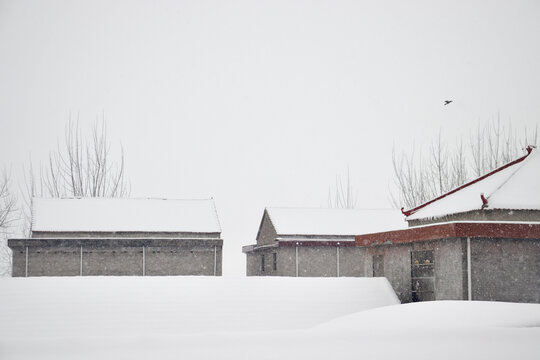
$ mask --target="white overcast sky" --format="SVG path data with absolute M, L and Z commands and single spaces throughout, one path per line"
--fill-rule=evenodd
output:
M 538 125 L 540 117 L 540 1 L 530 1 L 204 1 L 86 1 L 68 0 L 0 1 L 0 167 L 11 167 L 15 179 L 31 153 L 36 162 L 44 159 L 62 135 L 70 113 L 79 114 L 81 127 L 86 130 L 104 112 L 114 150 L 123 145 L 133 197 L 199 198 L 215 197 L 225 240 L 224 274 L 245 274 L 245 258 L 240 247 L 254 242 L 264 206 L 326 206 L 328 191 L 336 176 L 350 170 L 362 207 L 388 207 L 392 145 L 407 150 L 413 142 L 426 145 L 441 130 L 448 142 L 469 134 L 470 129 L 499 115 L 504 120 L 511 119 L 515 130 Z M 449 107 L 441 105 L 446 98 L 455 100 Z

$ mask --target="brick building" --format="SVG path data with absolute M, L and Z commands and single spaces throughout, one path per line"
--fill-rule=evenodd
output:
M 328 277 L 351 276 L 357 277 L 368 276 L 365 271 L 370 271 L 363 262 L 365 249 L 355 246 L 355 235 L 391 229 L 401 229 L 407 227 L 400 210 L 386 209 L 333 209 L 311 208 L 268 208 L 264 210 L 256 240 L 256 244 L 242 247 L 247 259 L 247 276 L 275 276 Z
M 356 246 L 365 249 L 362 260 L 373 269 L 373 276 L 386 276 L 402 302 L 426 300 L 488 300 L 519 302 L 540 302 L 540 155 L 537 149 L 529 147 L 526 155 L 464 185 L 410 210 L 403 211 L 411 228 L 405 230 L 381 232 L 356 236 Z
M 222 275 L 222 247 L 221 230 L 213 199 L 192 200 L 97 198 L 45 199 L 34 198 L 32 204 L 32 228 L 30 239 L 11 239 L 7 242 L 13 253 L 13 277 L 36 276 L 149 275 Z

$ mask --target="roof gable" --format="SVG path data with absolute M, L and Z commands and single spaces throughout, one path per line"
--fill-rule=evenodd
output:
M 263 213 L 263 216 L 260 223 L 256 238 L 258 246 L 259 245 L 272 243 L 275 239 L 276 232 L 268 213 L 266 208 Z
M 320 235 L 327 236 L 331 235 L 342 236 L 352 236 L 360 234 L 372 233 L 392 229 L 401 229 L 406 228 L 406 224 L 400 211 L 395 209 L 337 209 L 315 208 L 267 208 L 266 210 L 273 225 L 278 235 Z
M 410 210 L 404 212 L 408 220 L 413 220 L 440 217 L 453 214 L 484 209 L 540 210 L 540 155 L 536 149 L 528 148 L 528 154 L 485 175 L 461 186 L 428 202 Z
M 220 233 L 221 230 L 213 199 L 185 200 L 154 199 L 102 198 L 68 198 L 54 199 L 34 198 L 32 204 L 32 231 L 61 232 L 187 232 Z

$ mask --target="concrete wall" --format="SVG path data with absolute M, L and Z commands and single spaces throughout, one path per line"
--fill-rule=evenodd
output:
M 53 249 L 31 248 L 28 253 L 28 272 L 36 276 L 77 276 L 80 272 L 80 250 L 75 248 L 57 248 Z M 62 267 L 58 265 L 62 263 Z
M 426 242 L 426 246 L 432 244 L 434 250 L 435 262 L 435 300 L 456 300 L 467 299 L 467 295 L 466 291 L 467 287 L 466 281 L 467 277 L 466 272 L 466 243 L 461 239 L 450 239 L 430 242 Z M 415 250 L 419 248 L 422 243 L 415 243 Z
M 366 276 L 365 255 L 366 249 L 359 247 L 340 247 L 340 276 L 345 277 L 362 277 Z
M 260 276 L 260 272 L 258 268 L 259 266 L 260 268 L 260 252 L 253 252 L 255 251 L 246 253 L 246 275 L 249 276 Z
M 173 248 L 157 248 L 147 248 L 146 253 L 146 275 L 156 275 L 160 276 L 171 275 L 214 275 L 214 249 L 195 248 L 191 250 L 180 250 Z M 221 248 L 216 252 L 216 275 L 221 275 Z
M 29 248 L 28 255 L 28 272 L 32 276 L 78 276 L 80 273 L 80 249 L 74 248 L 67 248 L 62 248 L 49 249 L 39 248 Z M 13 249 L 13 264 L 12 277 L 24 277 L 26 274 L 26 249 Z
M 114 250 L 110 249 L 103 250 L 101 249 L 87 249 L 83 251 L 83 276 L 89 276 L 110 275 L 112 276 L 143 275 L 143 266 L 142 249 L 138 248 L 134 249 L 126 248 L 119 248 Z M 30 272 L 31 276 L 35 275 L 31 272 Z
M 283 276 L 296 277 L 296 251 L 295 247 L 280 247 L 277 256 L 278 265 L 277 276 Z
M 401 302 L 411 302 L 411 263 L 410 252 L 412 247 L 409 243 L 402 245 L 383 245 L 366 248 L 365 256 L 366 276 L 373 277 L 373 257 L 379 255 L 383 255 L 384 276 L 388 279 Z
M 259 249 L 247 253 L 247 267 L 246 272 L 248 276 L 296 276 L 296 246 L 281 246 Z M 298 246 L 298 276 L 303 277 L 337 277 L 337 246 Z M 339 276 L 364 276 L 364 255 L 365 249 L 358 247 L 347 247 L 339 246 Z M 273 270 L 273 253 L 277 253 L 277 270 Z M 261 258 L 264 253 L 265 259 L 265 266 L 264 271 L 261 271 Z
M 26 239 L 8 240 L 13 252 L 13 277 L 35 276 L 81 276 L 81 266 L 83 276 L 113 275 L 117 276 L 128 275 L 143 276 L 143 267 L 145 275 L 214 275 L 214 263 L 216 267 L 216 275 L 222 275 L 222 240 L 145 239 L 119 239 L 113 240 L 103 239 L 88 241 L 77 239 L 38 239 Z M 25 261 L 28 251 L 28 263 Z M 83 250 L 81 260 L 81 245 Z
M 414 226 L 457 221 L 502 221 L 523 222 L 540 221 L 540 211 L 536 210 L 490 210 L 487 209 L 483 210 L 479 210 L 455 214 L 437 218 L 414 220 L 407 221 L 410 227 Z
M 285 249 L 274 247 L 256 250 L 247 254 L 247 265 L 246 272 L 247 276 L 295 276 L 295 257 L 294 248 L 290 249 L 290 248 Z M 277 270 L 273 270 L 273 254 L 276 253 L 277 259 Z M 264 267 L 264 272 L 262 269 L 262 256 L 265 256 Z
M 20 248 L 22 249 L 12 249 L 12 276 L 15 277 L 24 277 L 26 272 L 25 267 L 26 269 L 26 253 L 25 249 Z
M 432 250 L 434 255 L 434 290 L 435 300 L 458 300 L 467 298 L 466 290 L 467 284 L 462 282 L 468 277 L 462 273 L 466 268 L 466 245 L 463 239 L 455 238 L 441 240 L 417 242 L 411 243 L 412 247 L 411 250 L 415 251 L 422 250 Z
M 527 302 L 540 303 L 540 239 L 471 239 L 471 254 L 472 300 L 490 301 Z
M 412 301 L 411 266 L 411 251 L 432 250 L 434 257 L 434 294 L 436 300 L 452 300 L 467 299 L 467 294 L 463 292 L 466 286 L 463 282 L 467 275 L 463 273 L 463 262 L 466 257 L 461 239 L 449 239 L 445 240 L 427 241 L 404 244 L 392 244 L 367 247 L 365 256 L 366 276 L 373 276 L 373 256 L 379 255 L 383 256 L 384 275 L 392 285 L 401 302 L 406 303 Z
M 433 251 L 434 267 L 433 285 L 434 289 L 433 295 L 435 300 L 468 300 L 468 290 L 467 238 L 448 238 L 438 240 L 422 241 L 400 244 L 375 245 L 368 247 L 340 247 L 340 276 L 373 276 L 373 256 L 382 255 L 383 275 L 389 280 L 402 303 L 412 302 L 411 265 L 411 251 L 429 250 Z M 523 302 L 531 302 L 540 303 L 540 239 L 471 239 L 471 283 L 473 300 Z M 258 249 L 247 253 L 247 276 L 296 276 L 295 255 L 296 246 L 278 246 Z M 337 275 L 337 262 L 336 246 L 298 246 L 299 276 L 308 276 L 329 277 Z M 272 255 L 277 252 L 278 269 L 274 271 L 272 267 Z M 261 271 L 261 254 L 265 254 L 265 272 Z
M 265 210 L 256 241 L 258 246 L 265 245 L 270 245 L 274 243 L 277 237 L 277 234 L 275 229 L 266 210 Z
M 540 303 L 540 239 L 471 239 L 471 283 L 473 300 L 490 301 L 529 302 Z M 467 238 L 450 238 L 440 240 L 416 242 L 405 244 L 383 245 L 368 247 L 366 253 L 365 262 L 368 276 L 372 276 L 373 255 L 383 255 L 384 275 L 390 282 L 402 302 L 412 302 L 411 275 L 411 251 L 424 250 L 432 250 L 434 255 L 434 292 L 435 300 L 468 300 Z

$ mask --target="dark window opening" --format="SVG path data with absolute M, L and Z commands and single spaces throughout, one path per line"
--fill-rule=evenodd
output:
M 412 300 L 413 302 L 435 300 L 434 291 L 435 293 L 434 284 L 434 254 L 433 250 L 423 250 L 419 251 L 411 251 L 411 280 Z
M 273 270 L 276 271 L 277 269 L 277 253 L 273 253 Z
M 265 270 L 265 257 L 263 253 L 261 256 L 261 272 L 264 272 Z
M 374 255 L 373 258 L 373 277 L 384 277 L 384 255 Z

